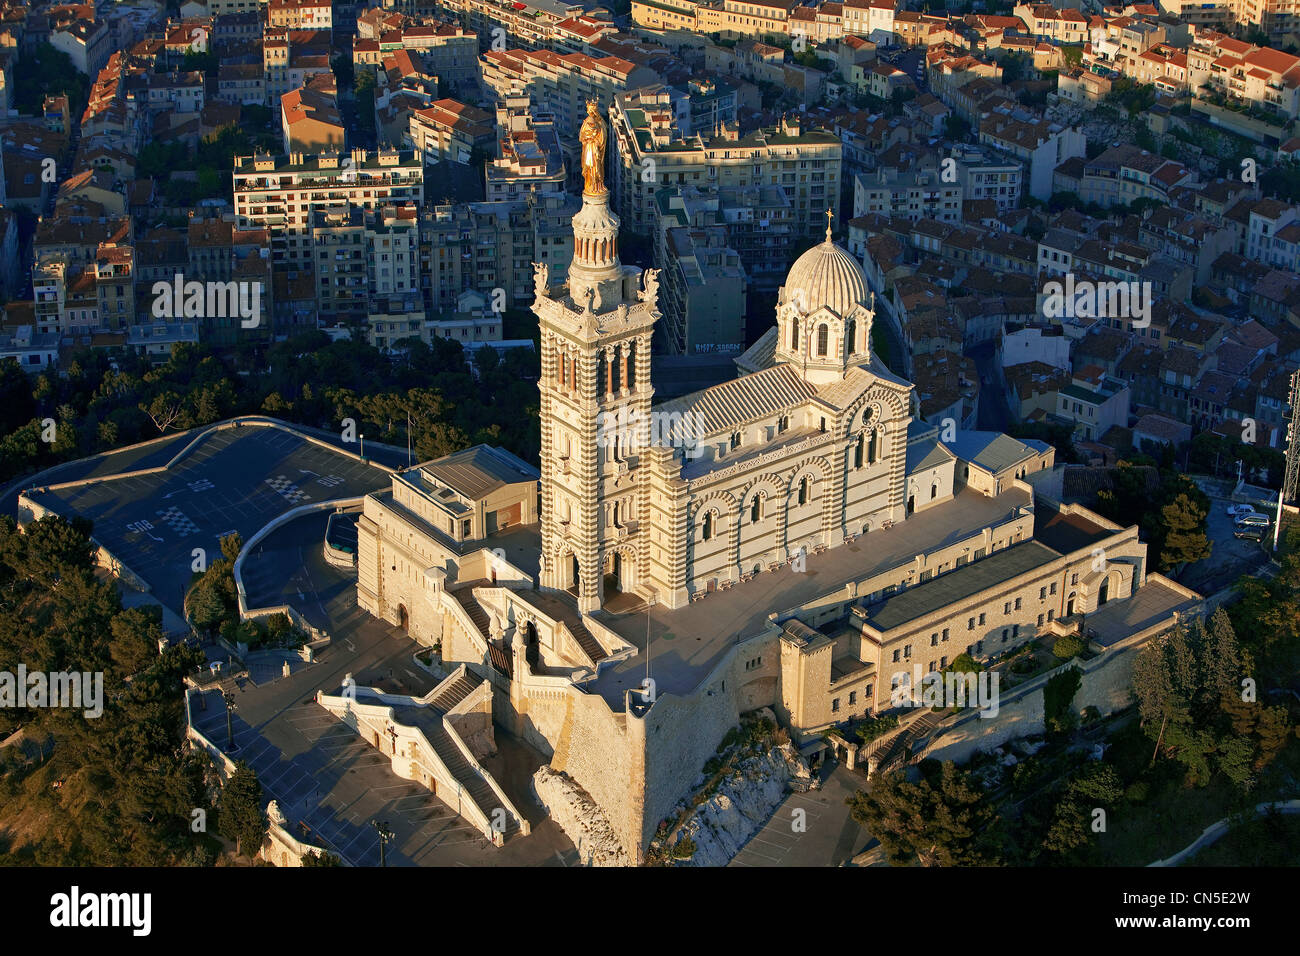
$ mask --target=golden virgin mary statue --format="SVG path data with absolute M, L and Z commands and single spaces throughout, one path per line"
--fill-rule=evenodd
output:
M 587 103 L 587 115 L 579 130 L 579 138 L 581 145 L 581 167 L 586 193 L 598 194 L 605 192 L 604 177 L 604 170 L 606 139 L 606 130 L 604 122 L 598 113 L 598 102 L 591 98 Z

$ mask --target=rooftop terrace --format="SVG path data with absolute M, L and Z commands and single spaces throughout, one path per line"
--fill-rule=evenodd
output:
M 587 688 L 602 695 L 617 710 L 622 710 L 623 692 L 638 687 L 646 672 L 647 620 L 649 616 L 650 672 L 660 693 L 687 694 L 694 690 L 733 645 L 760 632 L 772 612 L 790 610 L 842 588 L 847 582 L 861 580 L 910 562 L 918 555 L 967 539 L 984 528 L 1008 522 L 1032 500 L 1028 493 L 1014 488 L 992 499 L 968 490 L 960 492 L 953 500 L 912 516 L 890 528 L 872 532 L 850 544 L 807 556 L 804 573 L 785 566 L 676 610 L 640 607 L 622 614 L 599 613 L 596 617 L 639 650 L 638 655 L 606 667 Z

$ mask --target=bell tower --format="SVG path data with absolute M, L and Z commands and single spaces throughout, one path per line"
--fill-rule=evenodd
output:
M 542 554 L 541 588 L 574 593 L 583 612 L 599 609 L 610 596 L 606 585 L 627 593 L 642 589 L 648 577 L 647 521 L 648 495 L 640 466 L 650 433 L 651 371 L 650 351 L 653 327 L 660 315 L 657 306 L 657 271 L 621 265 L 617 251 L 619 220 L 609 209 L 609 193 L 604 183 L 605 125 L 592 101 L 579 135 L 582 144 L 583 204 L 573 219 L 574 253 L 566 285 L 551 287 L 546 265 L 534 264 L 536 288 L 533 309 L 539 320 L 541 343 L 540 393 Z

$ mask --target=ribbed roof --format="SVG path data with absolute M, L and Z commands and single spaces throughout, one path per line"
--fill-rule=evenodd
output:
M 740 424 L 768 416 L 782 410 L 796 407 L 815 393 L 814 387 L 804 380 L 788 365 L 782 364 L 684 396 L 656 407 L 655 411 L 661 415 L 676 413 L 692 415 L 692 419 L 684 419 L 678 428 L 698 438 L 723 432 Z
M 794 300 L 805 315 L 825 306 L 841 317 L 845 317 L 857 306 L 867 304 L 868 286 L 861 267 L 849 253 L 831 241 L 828 230 L 828 238 L 799 257 L 789 271 L 784 286 L 787 301 Z

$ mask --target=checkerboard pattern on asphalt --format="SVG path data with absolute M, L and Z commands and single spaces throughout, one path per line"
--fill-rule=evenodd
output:
M 177 507 L 172 507 L 156 512 L 157 516 L 170 527 L 179 537 L 184 537 L 199 531 L 198 526 Z
M 301 491 L 297 485 L 284 475 L 278 475 L 273 478 L 266 478 L 265 483 L 272 487 L 279 494 L 292 504 L 311 500 L 311 496 Z

